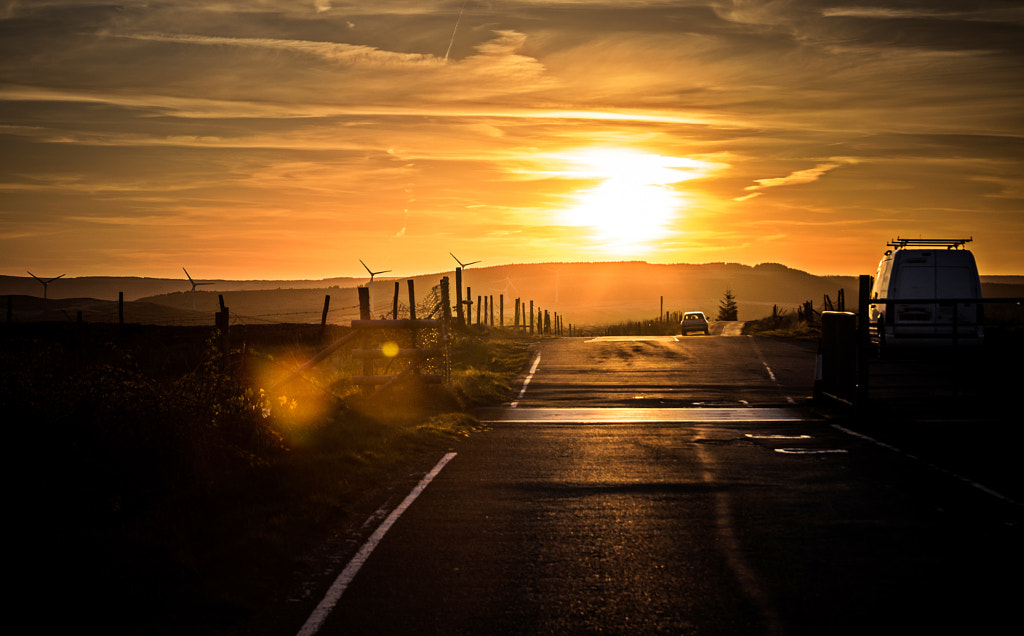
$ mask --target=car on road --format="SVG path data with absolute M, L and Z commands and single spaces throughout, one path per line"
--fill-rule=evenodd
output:
M 690 332 L 702 332 L 706 335 L 709 335 L 709 324 L 704 312 L 685 312 L 681 322 L 681 334 L 686 335 Z

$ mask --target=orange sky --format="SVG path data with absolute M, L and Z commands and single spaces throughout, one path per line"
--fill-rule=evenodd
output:
M 1017 2 L 739 1 L 473 2 L 274 0 L 240 3 L 35 0 L 4 3 L 0 18 L 0 274 L 181 276 L 182 265 L 198 278 L 273 279 L 361 276 L 362 264 L 400 276 L 449 269 L 455 255 L 487 264 L 560 261 L 643 260 L 654 263 L 777 262 L 819 274 L 871 274 L 887 241 L 896 237 L 969 237 L 983 274 L 1024 274 L 1024 11 Z

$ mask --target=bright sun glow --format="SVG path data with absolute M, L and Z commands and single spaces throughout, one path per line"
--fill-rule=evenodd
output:
M 563 221 L 568 224 L 590 229 L 592 239 L 607 251 L 621 253 L 633 251 L 656 239 L 665 238 L 671 231 L 685 205 L 685 198 L 672 184 L 702 177 L 712 165 L 702 161 L 615 149 L 596 149 L 560 156 L 571 167 L 559 174 L 572 178 L 597 180 L 595 187 L 576 193 L 577 204 L 563 212 Z

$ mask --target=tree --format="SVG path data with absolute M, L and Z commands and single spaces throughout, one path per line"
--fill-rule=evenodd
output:
M 738 307 L 734 296 L 731 289 L 727 289 L 723 299 L 720 304 L 717 320 L 722 321 L 738 321 Z

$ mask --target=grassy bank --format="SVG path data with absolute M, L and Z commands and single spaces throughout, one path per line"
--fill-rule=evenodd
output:
M 272 388 L 276 382 L 338 335 L 301 327 L 232 333 L 232 351 L 224 352 L 206 330 L 155 328 L 82 334 L 67 326 L 6 326 L 0 352 L 0 402 L 14 447 L 27 468 L 18 500 L 25 510 L 24 541 L 40 559 L 22 574 L 27 589 L 49 589 L 60 572 L 73 572 L 85 579 L 66 602 L 75 625 L 100 625 L 105 633 L 222 634 L 249 631 L 252 619 L 301 573 L 308 556 L 329 541 L 335 531 L 360 525 L 385 497 L 387 489 L 472 432 L 479 424 L 465 412 L 470 406 L 507 400 L 513 379 L 528 361 L 530 339 L 495 333 L 463 334 L 453 342 L 452 382 L 445 386 L 407 384 L 376 396 L 362 396 L 350 382 L 359 363 L 342 351 L 292 382 Z

